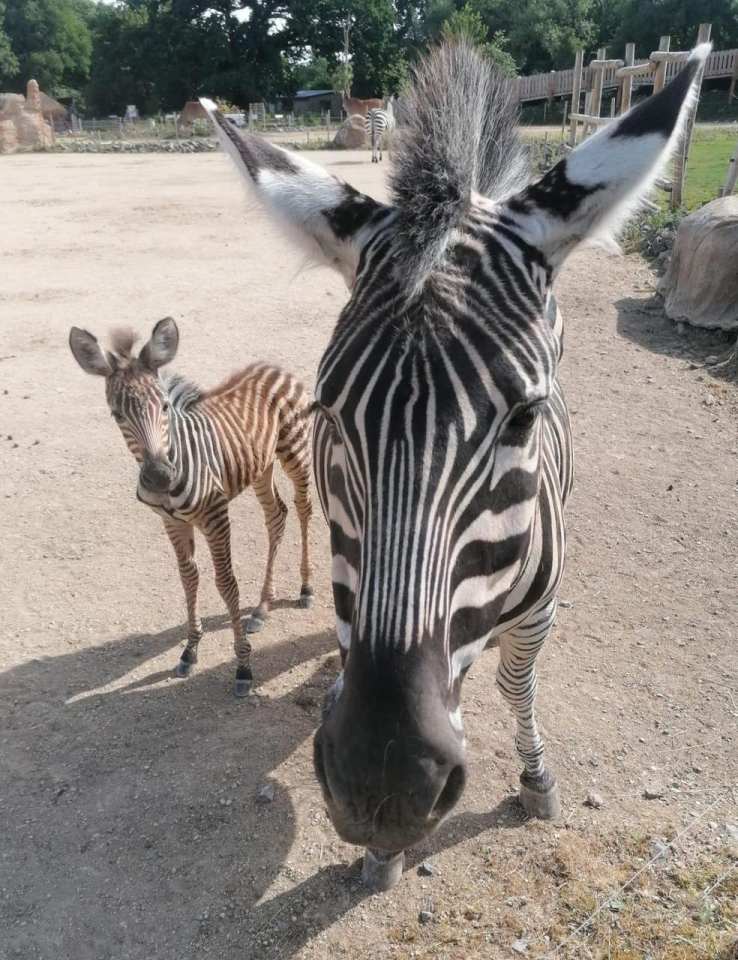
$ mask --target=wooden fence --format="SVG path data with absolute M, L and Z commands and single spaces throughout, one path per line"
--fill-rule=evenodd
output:
M 571 96 L 574 85 L 574 69 L 563 70 L 518 77 L 518 99 L 523 102 Z M 708 57 L 705 68 L 704 79 L 733 78 L 738 74 L 738 48 L 720 51 L 713 51 Z M 617 66 L 612 66 L 603 71 L 602 83 L 603 89 L 615 88 L 618 82 L 616 75 Z M 588 66 L 583 69 L 582 90 L 591 90 L 594 79 L 594 72 Z M 633 87 L 653 84 L 653 76 L 646 73 L 633 76 Z M 667 63 L 665 81 L 667 82 L 679 71 L 681 64 L 676 62 Z M 648 65 L 649 59 L 635 59 L 635 65 Z

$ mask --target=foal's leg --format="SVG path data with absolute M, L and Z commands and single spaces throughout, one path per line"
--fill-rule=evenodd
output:
M 238 584 L 232 570 L 229 514 L 226 502 L 213 505 L 202 522 L 202 529 L 208 543 L 214 565 L 216 585 L 227 608 L 231 619 L 234 641 L 234 649 L 237 661 L 235 688 L 235 695 L 239 697 L 247 696 L 252 686 L 253 677 L 250 665 L 251 645 L 244 632 L 241 620 Z
M 273 575 L 275 557 L 284 533 L 287 512 L 287 507 L 281 498 L 274 483 L 274 461 L 253 484 L 254 490 L 264 513 L 268 537 L 268 555 L 264 581 L 262 589 L 260 603 L 247 620 L 246 627 L 247 633 L 254 633 L 261 630 L 274 598 Z
M 281 461 L 283 469 L 290 479 L 294 488 L 295 496 L 294 501 L 301 528 L 301 562 L 300 566 L 301 582 L 301 589 L 299 603 L 301 607 L 308 608 L 312 606 L 314 592 L 311 584 L 312 574 L 309 551 L 309 524 L 312 517 L 312 502 L 310 492 L 311 469 L 309 455 L 303 456 L 304 451 L 300 450 L 293 457 L 284 457 Z
M 497 674 L 497 683 L 517 720 L 516 747 L 525 767 L 521 777 L 520 802 L 530 816 L 545 819 L 555 819 L 560 813 L 560 801 L 555 777 L 543 764 L 544 745 L 537 728 L 535 713 L 535 700 L 537 684 L 535 659 L 553 624 L 557 605 L 554 599 L 527 620 L 500 637 L 500 658 Z
M 188 621 L 187 642 L 175 670 L 176 677 L 188 677 L 192 667 L 197 661 L 198 645 L 202 637 L 202 624 L 197 612 L 197 595 L 199 580 L 198 568 L 194 560 L 195 545 L 193 527 L 187 523 L 166 519 L 163 524 L 175 552 L 182 584 L 185 593 Z

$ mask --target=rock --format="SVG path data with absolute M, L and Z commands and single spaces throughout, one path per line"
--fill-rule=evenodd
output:
M 518 939 L 511 944 L 511 950 L 518 955 L 526 955 L 528 950 L 528 941 L 523 939 Z
M 417 871 L 419 876 L 429 877 L 434 875 L 434 869 L 432 865 L 428 862 L 424 860 L 419 866 Z
M 657 784 L 649 784 L 644 787 L 643 794 L 644 799 L 648 800 L 663 799 L 666 792 L 664 786 Z
M 256 795 L 256 802 L 262 804 L 270 803 L 274 800 L 275 794 L 274 784 L 268 783 L 259 788 Z
M 419 922 L 424 925 L 433 922 L 433 913 L 428 910 L 420 910 L 418 917 Z
M 360 148 L 365 146 L 366 139 L 365 118 L 359 115 L 352 115 L 347 118 L 339 128 L 333 140 L 333 145 L 342 148 Z
M 678 230 L 669 267 L 659 283 L 658 291 L 664 298 L 664 307 L 668 316 L 676 321 L 685 321 L 695 326 L 731 330 L 738 329 L 738 271 L 735 266 L 738 253 L 738 195 L 717 198 L 683 219 Z
M 651 842 L 649 848 L 650 860 L 665 860 L 669 858 L 672 852 L 670 847 L 659 838 L 654 838 Z
M 595 809 L 599 809 L 604 805 L 604 801 L 601 795 L 595 792 L 589 792 L 584 802 L 584 805 Z

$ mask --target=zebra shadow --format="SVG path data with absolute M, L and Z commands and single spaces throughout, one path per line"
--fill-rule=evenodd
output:
M 312 771 L 310 744 L 323 697 L 337 669 L 333 630 L 254 644 L 254 667 L 260 689 L 245 702 L 231 697 L 232 663 L 201 667 L 186 682 L 170 679 L 168 671 L 142 674 L 151 657 L 165 656 L 175 662 L 183 628 L 177 627 L 151 635 L 138 633 L 95 647 L 28 662 L 0 674 L 0 808 L 3 812 L 3 855 L 0 859 L 4 957 L 67 960 L 179 960 L 208 954 L 225 960 L 292 957 L 369 896 L 359 881 L 359 852 L 337 842 Z M 408 860 L 409 871 L 424 858 L 485 831 L 514 825 L 509 799 L 487 814 L 458 814 Z M 211 617 L 204 624 L 210 632 L 227 627 L 226 617 Z
M 650 297 L 625 297 L 616 302 L 617 315 L 617 331 L 623 337 L 653 353 L 680 358 L 701 366 L 708 357 L 725 355 L 736 342 L 736 331 L 708 330 L 684 324 L 680 330 L 675 322 L 667 317 L 660 296 L 654 295 Z M 707 366 L 705 371 L 717 379 L 735 379 L 737 369 L 733 363 L 722 366 Z

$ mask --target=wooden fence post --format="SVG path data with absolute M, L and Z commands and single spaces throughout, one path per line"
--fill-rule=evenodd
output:
M 601 106 L 604 74 L 603 70 L 599 68 L 595 69 L 590 68 L 593 75 L 592 82 L 592 89 L 590 95 L 590 106 L 585 110 L 585 114 L 599 117 L 601 113 Z M 599 48 L 597 52 L 597 60 L 602 61 L 606 60 L 606 48 Z M 584 132 L 585 136 L 593 129 L 592 125 L 585 123 Z
M 571 106 L 571 114 L 578 114 L 580 106 L 583 65 L 583 50 L 578 50 L 576 54 L 573 75 L 573 86 Z M 572 118 L 571 123 L 569 141 L 570 146 L 574 147 L 576 145 L 577 127 L 577 121 Z
M 663 88 L 665 84 L 665 80 L 667 65 L 667 61 L 659 61 L 657 65 L 654 77 L 653 94 L 660 92 Z M 670 47 L 670 36 L 661 36 L 659 46 L 659 51 L 669 51 Z
M 736 86 L 738 82 L 738 54 L 734 54 L 733 70 L 732 73 L 731 81 L 728 93 L 728 101 L 730 102 L 735 96 Z
M 630 108 L 631 104 L 633 80 L 632 74 L 626 74 L 623 78 L 621 92 L 620 113 L 626 113 Z M 635 43 L 626 44 L 624 61 L 626 66 L 633 66 L 635 62 Z
M 697 78 L 697 96 L 689 111 L 681 141 L 678 146 L 675 156 L 672 181 L 671 202 L 671 209 L 678 209 L 682 204 L 687 164 L 699 100 L 704 66 L 700 71 Z M 711 32 L 711 23 L 700 23 L 698 31 L 697 44 L 709 41 Z

